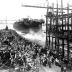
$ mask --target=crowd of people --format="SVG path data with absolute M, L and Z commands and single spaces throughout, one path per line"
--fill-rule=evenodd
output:
M 17 66 L 24 66 L 27 71 L 31 70 L 32 69 L 38 69 L 38 66 L 42 65 L 46 67 L 47 66 L 49 66 L 50 69 L 53 63 L 54 64 L 62 68 L 66 66 L 62 66 L 67 64 L 65 63 L 69 63 L 66 59 L 62 58 L 62 53 L 59 49 L 60 52 L 55 51 L 57 50 L 47 50 L 47 48 L 43 48 L 43 47 L 33 42 L 31 42 L 28 40 L 24 38 L 23 38 L 14 31 L 12 30 L 10 30 L 6 28 L 7 29 L 1 30 L 0 31 L 0 67 L 5 66 L 9 67 L 13 67 L 15 68 Z M 72 65 L 71 63 L 70 61 L 70 65 Z M 70 60 L 71 62 L 72 60 L 72 59 Z M 62 64 L 63 63 L 65 64 Z
M 44 60 L 43 56 L 44 58 L 44 55 L 46 60 L 46 53 L 47 53 L 46 49 L 45 49 L 41 46 L 33 42 L 31 42 L 28 40 L 24 38 L 23 38 L 19 35 L 13 30 L 7 29 L 8 28 L 1 30 L 0 31 L 0 66 L 3 66 L 4 65 L 8 67 L 14 67 L 18 65 L 19 66 L 24 66 L 28 69 L 26 70 L 31 69 L 33 69 L 39 67 L 36 65 L 41 63 L 40 59 L 41 61 L 42 59 L 42 63 Z M 44 62 L 43 65 L 45 66 Z

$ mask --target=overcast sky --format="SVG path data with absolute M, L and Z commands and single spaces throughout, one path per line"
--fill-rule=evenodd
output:
M 18 19 L 26 17 L 28 17 L 28 16 L 32 18 L 40 18 L 38 19 L 43 18 L 44 18 L 44 16 L 46 13 L 46 9 L 32 8 L 28 8 L 20 6 L 23 4 L 31 5 L 35 5 L 46 6 L 47 5 L 46 0 L 0 0 L 0 19 L 6 19 L 6 15 L 7 17 L 7 19 L 13 19 L 11 20 L 16 19 Z M 68 3 L 71 5 L 72 4 L 72 0 L 63 0 L 64 6 L 65 8 L 67 4 Z M 49 4 L 51 7 L 52 3 L 54 3 L 56 7 L 57 0 L 49 0 Z M 62 0 L 58 0 L 59 5 L 59 7 L 61 2 L 60 1 Z

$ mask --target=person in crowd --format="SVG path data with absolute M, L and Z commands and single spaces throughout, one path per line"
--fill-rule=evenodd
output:
M 8 51 L 7 50 L 4 54 L 4 58 L 5 64 L 6 66 L 10 66 L 11 62 L 10 57 L 10 52 Z
M 48 60 L 47 63 L 49 67 L 50 69 L 51 67 L 51 63 L 50 59 L 46 59 Z
M 56 58 L 55 61 L 55 65 L 61 67 L 60 61 Z
M 47 58 L 44 58 L 43 62 L 43 66 L 45 66 L 46 68 L 47 64 Z

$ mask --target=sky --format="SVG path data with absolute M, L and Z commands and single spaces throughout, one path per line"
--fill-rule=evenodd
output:
M 47 5 L 47 1 L 45 0 L 0 0 L 0 21 L 2 19 L 15 20 L 27 17 L 33 18 L 37 19 L 36 18 L 40 19 L 41 18 L 45 18 L 46 13 L 46 9 L 34 8 L 32 8 L 22 7 L 22 4 L 29 5 L 33 5 L 42 6 L 46 6 Z M 63 0 L 64 7 L 66 7 L 66 6 L 68 2 L 71 6 L 72 2 L 71 0 Z M 49 2 L 49 6 L 53 5 L 51 4 L 54 3 L 56 7 L 57 0 L 48 0 Z M 62 0 L 58 0 L 59 5 L 60 7 L 60 1 Z

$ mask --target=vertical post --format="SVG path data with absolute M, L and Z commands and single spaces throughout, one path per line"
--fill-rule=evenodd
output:
M 58 31 L 58 0 L 57 1 L 57 13 L 56 18 L 57 16 L 56 21 L 56 31 Z M 59 38 L 57 38 L 57 43 L 56 41 L 57 45 L 56 43 L 57 47 L 57 51 L 60 51 L 59 50 L 59 46 L 58 48 L 59 42 Z M 58 32 L 57 33 L 58 35 Z M 59 53 L 60 52 L 58 52 L 58 53 Z
M 56 36 L 55 38 L 55 51 L 56 49 Z
M 62 60 L 64 57 L 64 39 L 62 39 Z
M 67 8 L 68 20 L 68 32 L 69 30 L 69 4 L 67 4 Z
M 61 0 L 61 6 L 62 18 L 62 31 L 63 29 L 63 0 Z
M 56 27 L 58 30 L 58 0 L 57 1 L 57 10 L 56 21 Z
M 64 33 L 63 30 L 64 32 L 63 27 L 63 0 L 61 0 L 61 5 L 62 17 L 62 33 L 64 36 Z M 62 37 L 62 60 L 64 57 L 64 39 Z
M 46 43 L 45 47 L 48 49 L 48 0 L 47 1 L 47 8 L 46 19 Z
M 50 29 L 49 36 L 49 48 L 51 48 L 51 39 L 50 41 L 51 37 L 50 32 L 53 30 L 51 29 L 52 23 L 52 17 L 50 15 L 50 24 L 49 28 L 50 26 L 49 31 Z
M 56 31 L 58 35 L 58 0 L 57 1 L 57 8 L 56 19 Z M 55 36 L 55 48 L 57 51 L 57 40 L 58 42 L 57 36 L 59 35 Z
M 68 8 L 67 6 L 68 10 L 67 8 L 68 20 L 68 28 L 67 39 L 67 58 L 69 61 L 69 4 L 67 4 Z
M 72 10 L 71 12 L 71 31 L 72 29 Z
M 52 8 L 53 15 L 52 24 L 53 22 L 52 26 L 52 30 L 53 30 L 54 24 L 54 19 L 53 21 L 54 17 L 54 3 L 52 3 L 52 6 L 53 10 Z M 53 48 L 53 38 L 54 36 L 52 34 L 52 50 Z
M 66 29 L 66 17 L 65 19 L 65 31 Z

